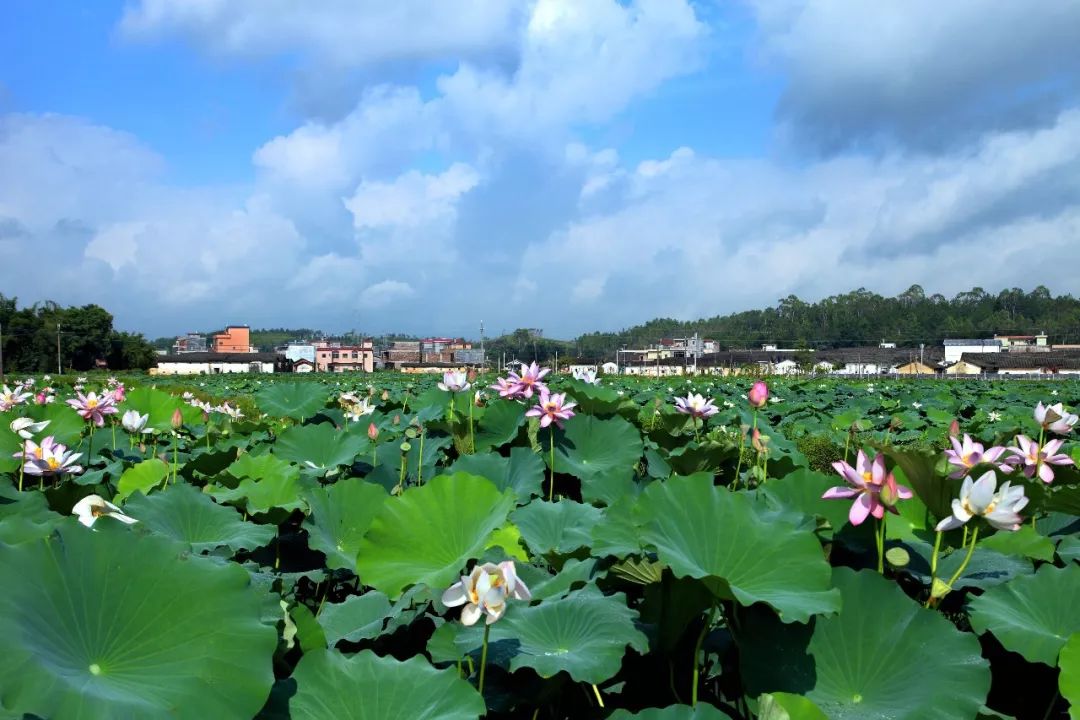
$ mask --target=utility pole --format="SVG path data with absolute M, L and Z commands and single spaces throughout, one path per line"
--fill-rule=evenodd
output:
M 481 361 L 481 365 L 482 369 L 486 369 L 486 358 L 484 342 L 485 342 L 484 333 L 484 324 L 482 320 L 480 322 L 480 341 Z
M 61 327 L 59 321 L 57 323 L 57 374 L 62 376 L 61 351 L 60 337 L 61 335 Z

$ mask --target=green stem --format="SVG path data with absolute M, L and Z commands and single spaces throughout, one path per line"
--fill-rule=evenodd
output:
M 692 680 L 691 693 L 691 706 L 696 707 L 698 699 L 698 690 L 700 669 L 699 664 L 699 658 L 704 639 L 715 619 L 716 604 L 710 607 L 709 615 L 698 636 L 694 647 Z
M 554 423 L 549 427 L 550 449 L 550 475 L 549 498 L 549 502 L 553 501 L 554 492 L 555 470 L 555 443 L 554 432 L 555 428 Z
M 490 627 L 489 623 L 485 625 L 483 640 L 478 686 L 478 690 L 482 696 L 485 681 L 486 665 Z
M 112 439 L 111 437 L 112 449 L 114 452 L 116 448 L 116 426 L 115 422 L 111 422 L 110 424 Z
M 878 557 L 877 571 L 882 575 L 884 572 L 884 547 L 886 524 L 884 518 L 880 520 L 876 520 L 875 535 Z
M 960 566 L 951 578 L 948 583 L 949 588 L 951 589 L 953 585 L 959 578 L 966 568 L 973 554 L 976 545 L 979 532 L 979 528 L 977 527 L 972 531 L 971 541 L 965 558 Z
M 90 424 L 90 432 L 88 441 L 87 460 L 87 468 L 89 468 L 92 463 L 93 457 L 92 459 L 93 446 L 94 430 L 95 426 L 92 421 Z
M 741 433 L 741 426 L 740 429 L 740 435 L 738 449 L 738 458 L 734 480 L 732 484 L 732 490 L 736 490 L 738 486 L 743 454 L 744 438 Z
M 19 493 L 23 491 L 24 472 L 25 466 L 25 457 L 21 457 L 20 463 L 19 482 L 18 487 Z M 22 451 L 25 453 L 25 443 Z
M 931 558 L 931 571 L 930 594 L 924 606 L 929 608 L 933 597 L 933 589 L 936 578 L 936 573 L 938 561 L 938 556 L 943 535 L 943 531 L 937 531 L 933 551 Z
M 964 525 L 963 529 L 963 533 L 961 549 L 966 548 L 968 540 L 969 529 L 967 525 Z
M 418 474 L 417 483 L 418 486 L 422 485 L 423 452 L 424 436 L 424 429 L 422 426 L 419 431 L 419 446 L 418 459 L 417 476 Z
M 844 462 L 846 463 L 848 462 L 850 446 L 852 434 L 851 430 L 849 428 L 846 438 L 844 454 Z
M 475 405 L 475 401 L 470 401 L 469 406 L 469 440 L 468 451 L 470 454 L 475 453 L 474 424 L 473 414 Z
M 401 463 L 399 475 L 399 482 L 397 488 L 397 495 L 400 497 L 403 491 L 403 486 L 406 473 L 406 468 L 407 456 L 404 452 L 401 457 Z
M 174 431 L 173 438 L 173 458 L 172 477 L 172 481 L 175 485 L 177 473 L 178 458 L 177 445 L 177 435 Z

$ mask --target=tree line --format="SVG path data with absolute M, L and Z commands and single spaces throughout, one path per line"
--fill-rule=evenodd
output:
M 79 307 L 63 307 L 49 300 L 19 309 L 17 298 L 0 295 L 0 342 L 4 372 L 57 372 L 59 363 L 64 370 L 83 371 L 93 369 L 101 360 L 111 370 L 144 369 L 153 366 L 156 356 L 153 346 L 140 334 L 113 329 L 113 316 L 102 307 L 92 304 Z

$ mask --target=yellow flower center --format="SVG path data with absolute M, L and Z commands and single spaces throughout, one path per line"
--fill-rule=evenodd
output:
M 93 409 L 97 407 L 98 403 L 99 402 L 95 399 L 88 399 L 86 403 L 88 409 Z
M 868 471 L 862 473 L 862 477 L 864 481 L 869 482 L 872 480 L 872 472 Z
M 56 457 L 49 457 L 46 462 L 50 470 L 55 470 L 59 467 L 60 463 Z

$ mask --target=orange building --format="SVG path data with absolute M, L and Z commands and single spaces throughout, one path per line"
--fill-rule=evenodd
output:
M 248 326 L 236 326 L 230 325 L 222 332 L 212 335 L 213 347 L 213 352 L 220 353 L 249 353 L 253 351 L 250 341 L 250 331 Z

